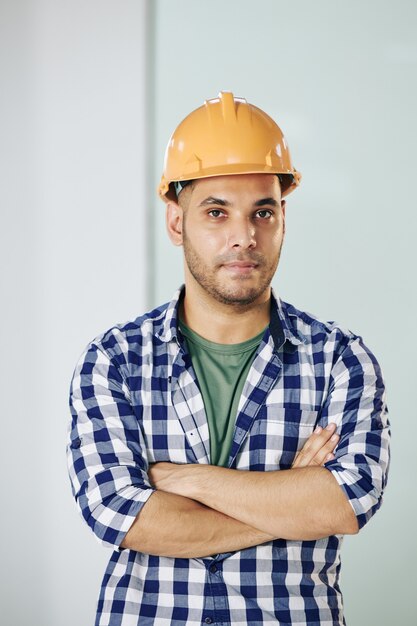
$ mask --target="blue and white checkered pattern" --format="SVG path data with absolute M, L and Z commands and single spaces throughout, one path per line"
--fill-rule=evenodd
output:
M 205 623 L 239 626 L 272 624 L 306 626 L 340 626 L 345 623 L 339 584 L 341 535 L 313 541 L 276 540 L 248 549 L 207 558 L 184 559 L 153 556 L 129 550 L 117 550 L 125 534 L 153 491 L 147 476 L 148 464 L 160 461 L 210 464 L 209 431 L 202 399 L 183 340 L 177 328 L 178 291 L 172 302 L 126 325 L 114 327 L 91 343 L 83 354 L 74 373 L 71 391 L 72 419 L 68 457 L 73 492 L 82 515 L 100 541 L 114 550 L 104 577 L 98 607 L 96 626 L 199 626 Z M 271 322 L 260 345 L 241 396 L 229 461 L 229 468 L 263 471 L 290 469 L 294 457 L 318 424 L 336 423 L 341 437 L 334 459 L 326 464 L 350 501 L 361 528 L 379 508 L 387 475 L 389 459 L 389 426 L 381 372 L 377 362 L 360 337 L 331 323 L 324 323 L 275 297 L 271 309 Z

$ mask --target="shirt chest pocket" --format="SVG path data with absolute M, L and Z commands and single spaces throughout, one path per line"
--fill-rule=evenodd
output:
M 263 407 L 254 422 L 250 434 L 248 445 L 248 457 L 251 469 L 256 469 L 265 471 L 290 468 L 298 451 L 302 448 L 314 430 L 318 420 L 319 412 L 314 410 L 287 408 L 271 404 Z

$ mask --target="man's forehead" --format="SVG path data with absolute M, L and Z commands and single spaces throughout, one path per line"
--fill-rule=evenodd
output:
M 214 193 L 218 194 L 241 193 L 260 195 L 267 193 L 269 195 L 280 196 L 280 184 L 277 175 L 273 174 L 257 174 L 226 175 L 222 176 L 209 177 L 201 179 L 197 179 L 193 181 L 193 197 Z

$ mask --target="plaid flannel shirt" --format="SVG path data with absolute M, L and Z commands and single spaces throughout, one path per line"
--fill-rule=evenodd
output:
M 75 498 L 83 517 L 98 539 L 113 550 L 102 584 L 95 626 L 148 626 L 217 624 L 239 626 L 273 624 L 300 626 L 338 626 L 345 624 L 339 583 L 341 534 L 314 541 L 275 540 L 258 546 L 205 558 L 168 558 L 118 548 L 133 521 L 154 491 L 147 477 L 148 464 L 160 461 L 210 464 L 209 432 L 202 399 L 189 356 L 177 327 L 179 290 L 171 302 L 126 325 L 115 326 L 90 344 L 77 365 L 71 385 L 72 422 L 68 447 L 69 471 Z M 271 307 L 271 320 L 256 355 L 240 399 L 228 467 L 238 469 L 264 471 L 289 469 L 295 456 L 318 424 L 336 423 L 340 440 L 333 460 L 324 464 L 344 491 L 362 528 L 380 506 L 389 464 L 389 428 L 382 376 L 378 363 L 361 338 L 331 322 L 324 323 L 273 296 Z

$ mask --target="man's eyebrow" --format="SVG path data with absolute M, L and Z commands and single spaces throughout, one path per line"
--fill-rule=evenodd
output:
M 206 205 L 211 205 L 230 206 L 230 202 L 227 201 L 223 199 L 218 198 L 211 196 L 209 196 L 201 202 L 200 202 L 198 206 L 201 207 L 208 206 Z
M 198 206 L 203 207 L 210 205 L 230 206 L 231 204 L 229 201 L 219 198 L 213 196 L 209 196 L 200 202 Z M 272 197 L 268 197 L 259 200 L 254 203 L 254 207 L 261 207 L 266 205 L 270 206 L 279 207 L 279 202 Z
M 259 207 L 267 205 L 277 207 L 279 206 L 279 203 L 275 199 L 271 197 L 267 197 L 256 202 L 254 206 Z

